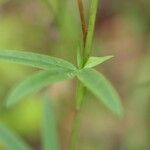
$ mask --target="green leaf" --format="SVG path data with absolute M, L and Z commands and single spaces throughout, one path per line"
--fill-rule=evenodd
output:
M 43 115 L 42 130 L 42 138 L 43 150 L 59 150 L 59 146 L 58 137 L 57 128 L 56 121 L 54 113 L 53 107 L 48 97 L 45 97 L 44 100 L 44 110 Z
M 5 127 L 3 126 L 5 125 L 0 124 L 0 144 L 3 144 L 7 149 L 8 150 L 31 150 L 31 148 L 29 148 L 29 146 L 19 137 L 13 133 L 8 129 Z
M 70 71 L 65 72 L 61 71 L 53 71 L 49 70 L 51 71 L 44 71 L 34 75 L 30 77 L 18 85 L 10 94 L 7 100 L 7 106 L 9 106 L 13 105 L 19 101 L 25 96 L 34 92 L 36 92 L 40 90 L 44 87 L 49 86 L 47 85 L 52 84 L 65 80 L 67 80 L 71 79 L 75 76 L 75 72 Z
M 70 63 L 64 60 L 58 58 L 52 57 L 45 55 L 29 52 L 23 52 L 12 50 L 0 50 L 0 60 L 4 60 L 10 62 L 21 64 L 27 65 L 40 68 L 43 69 L 49 70 L 52 69 L 56 68 L 60 69 L 64 70 L 62 69 L 75 70 L 76 68 L 76 67 Z
M 112 58 L 114 56 L 106 56 L 104 57 L 90 57 L 86 63 L 84 67 L 85 68 L 91 68 L 96 66 Z
M 93 41 L 94 32 L 96 17 L 98 5 L 98 1 L 100 0 L 91 0 L 90 16 L 89 21 L 88 30 L 86 39 L 85 52 L 85 56 L 87 60 L 90 55 L 92 49 Z
M 123 115 L 123 111 L 122 106 L 120 102 L 120 99 L 116 91 L 110 83 L 111 82 L 107 81 L 105 77 L 100 73 L 95 70 L 91 69 L 82 69 L 78 75 L 79 80 L 96 96 L 97 96 L 99 100 L 100 100 L 112 111 L 118 115 L 121 116 Z

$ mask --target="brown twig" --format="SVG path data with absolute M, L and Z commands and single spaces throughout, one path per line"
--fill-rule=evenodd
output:
M 82 0 L 78 0 L 78 4 L 80 15 L 80 17 L 82 25 L 83 38 L 84 44 L 85 46 L 87 33 L 87 28 L 86 21 L 84 13 L 83 1 Z

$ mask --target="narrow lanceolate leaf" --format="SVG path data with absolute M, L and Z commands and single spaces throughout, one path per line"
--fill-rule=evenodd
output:
M 65 69 L 74 70 L 76 69 L 75 66 L 74 66 L 70 63 L 64 60 L 58 58 L 52 57 L 45 55 L 29 52 L 25 52 L 10 50 L 0 50 L 0 60 L 4 60 L 10 62 L 21 64 L 27 65 L 40 68 L 42 69 L 46 69 L 49 70 L 54 68 Z
M 100 73 L 95 70 L 91 69 L 82 69 L 78 75 L 79 80 L 96 96 L 97 96 L 99 100 L 100 100 L 111 110 L 115 113 L 120 116 L 122 116 L 123 112 L 121 102 L 120 104 L 120 99 L 116 91 L 107 79 Z
M 90 57 L 86 63 L 84 67 L 85 68 L 91 68 L 96 66 L 112 58 L 114 56 L 106 56 L 104 57 Z
M 0 146 L 1 144 L 8 150 L 31 150 L 31 148 L 19 137 L 13 133 L 8 129 L 5 127 L 3 126 L 5 125 L 0 124 Z
M 13 105 L 19 101 L 25 96 L 34 92 L 36 92 L 40 90 L 44 87 L 48 86 L 49 84 L 53 84 L 61 81 L 66 80 L 72 79 L 75 75 L 75 73 L 70 71 L 71 72 L 55 71 L 44 71 L 30 77 L 26 80 L 19 84 L 10 94 L 7 100 L 7 106 L 9 106 Z
M 49 97 L 45 97 L 44 102 L 43 120 L 42 125 L 42 142 L 43 150 L 59 150 L 59 146 L 58 137 L 57 128 L 55 116 L 54 112 L 53 107 L 49 99 L 47 98 Z
M 89 20 L 88 29 L 86 40 L 85 51 L 85 56 L 87 60 L 91 52 L 93 43 L 93 39 L 95 24 L 97 11 L 98 5 L 98 1 L 100 0 L 91 0 L 90 16 Z

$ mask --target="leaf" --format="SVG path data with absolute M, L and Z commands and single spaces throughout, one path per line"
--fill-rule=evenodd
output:
M 42 138 L 43 150 L 59 150 L 58 134 L 57 131 L 56 121 L 54 113 L 53 107 L 49 99 L 47 98 L 49 97 L 45 97 L 44 100 L 44 108 L 43 115 L 42 130 Z
M 75 70 L 76 68 L 76 67 L 70 63 L 62 59 L 57 58 L 48 56 L 46 55 L 39 54 L 30 52 L 23 52 L 12 50 L 0 50 L 0 60 L 4 60 L 10 62 L 21 64 L 27 65 L 39 68 L 48 70 L 56 68 L 60 69 L 64 70 L 62 69 Z
M 87 60 L 91 52 L 93 41 L 94 32 L 96 17 L 98 5 L 98 1 L 100 0 L 91 0 L 90 16 L 89 21 L 88 30 L 86 39 L 85 52 L 85 56 Z
M 107 81 L 105 77 L 100 73 L 95 70 L 91 69 L 82 69 L 78 75 L 79 80 L 96 96 L 97 96 L 99 100 L 100 100 L 113 112 L 120 116 L 124 115 L 123 114 L 122 106 L 120 102 L 120 99 L 116 91 L 110 83 L 111 82 Z
M 29 148 L 29 146 L 19 137 L 13 133 L 3 125 L 0 123 L 0 144 L 4 144 L 4 145 L 7 149 L 8 150 L 31 150 L 31 148 Z
M 44 87 L 48 86 L 49 84 L 53 84 L 61 81 L 66 80 L 72 79 L 75 75 L 75 73 L 71 71 L 66 72 L 60 71 L 53 71 L 49 70 L 51 71 L 44 71 L 34 75 L 30 77 L 18 85 L 10 94 L 6 102 L 7 106 L 11 106 L 18 102 L 25 96 L 31 93 L 36 92 L 43 88 Z
M 85 68 L 91 68 L 96 66 L 112 58 L 114 56 L 106 56 L 104 57 L 90 57 L 86 63 L 84 67 Z

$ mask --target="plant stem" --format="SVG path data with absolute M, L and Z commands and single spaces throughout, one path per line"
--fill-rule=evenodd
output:
M 83 36 L 83 40 L 82 55 L 82 59 L 81 57 L 82 61 L 82 64 L 80 64 L 81 68 L 85 67 L 84 66 L 84 52 L 86 44 L 87 31 L 87 27 L 86 22 L 84 11 L 83 1 L 81 0 L 77 0 L 78 4 L 78 5 L 80 16 L 82 27 Z M 82 101 L 84 100 L 85 96 L 86 89 L 84 85 L 79 81 L 77 84 L 77 92 L 76 105 L 76 109 L 79 110 L 81 105 L 82 105 Z
M 76 99 L 76 109 L 79 110 L 80 110 L 82 106 L 85 99 L 86 93 L 86 89 L 84 85 L 79 81 L 77 82 L 77 86 Z
M 82 55 L 83 53 L 81 60 L 82 58 L 82 65 L 81 63 L 82 67 L 80 68 L 83 68 L 91 53 L 92 49 L 93 41 L 94 31 L 96 19 L 97 10 L 98 6 L 98 0 L 91 0 L 90 16 L 89 19 L 88 29 L 87 31 L 87 26 L 86 24 L 84 12 L 83 1 L 81 0 L 77 0 L 78 2 L 78 6 L 80 14 L 81 23 L 82 25 L 83 39 L 84 47 L 82 49 Z M 85 98 L 86 89 L 84 85 L 83 84 L 79 82 L 77 88 L 77 109 L 80 109 L 81 104 L 82 105 Z
M 71 134 L 70 149 L 71 150 L 77 150 L 78 148 L 78 143 L 79 131 L 81 118 L 80 117 L 80 112 L 78 109 L 75 113 L 75 116 L 73 122 L 73 126 Z
M 83 68 L 90 55 L 92 48 L 94 32 L 96 16 L 98 4 L 98 0 L 91 0 L 91 4 L 90 15 L 89 21 L 88 30 L 87 29 L 86 21 L 84 13 L 84 9 L 82 0 L 77 0 L 80 14 L 81 24 L 82 24 L 83 40 L 84 45 L 82 49 L 82 53 L 83 53 L 82 57 L 83 63 L 81 68 Z M 86 92 L 86 87 L 79 81 L 77 84 L 77 89 L 76 106 L 76 110 L 74 119 L 73 124 L 73 126 L 71 134 L 70 150 L 77 150 L 78 148 L 78 143 L 79 131 L 81 118 L 80 117 L 80 112 L 81 108 L 83 105 L 85 100 Z
M 80 16 L 82 27 L 83 37 L 84 47 L 86 42 L 87 28 L 86 21 L 84 13 L 84 9 L 82 0 L 78 0 L 78 4 Z
M 77 88 L 76 103 L 76 108 L 74 117 L 73 126 L 71 134 L 70 149 L 71 150 L 76 150 L 78 149 L 78 145 L 79 131 L 81 118 L 80 117 L 80 112 L 82 104 L 81 104 L 83 100 L 85 97 L 85 93 L 86 89 L 83 84 L 79 81 L 77 84 Z M 84 13 L 83 1 L 81 0 L 77 0 L 80 16 L 82 26 L 83 40 L 83 48 L 82 48 L 84 51 L 86 43 L 87 29 L 86 21 Z M 81 59 L 84 60 L 83 56 L 83 54 Z M 83 66 L 83 64 L 78 64 L 82 66 L 81 69 Z

